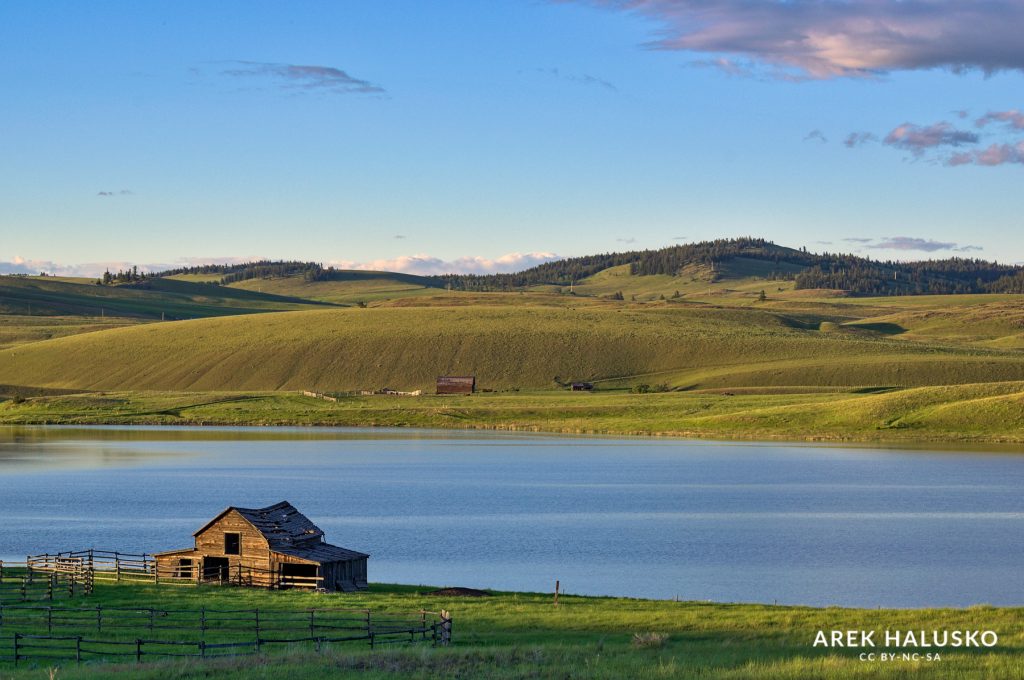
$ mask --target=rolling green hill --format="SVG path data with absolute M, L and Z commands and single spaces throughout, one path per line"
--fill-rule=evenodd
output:
M 552 388 L 556 376 L 563 380 L 588 379 L 607 387 L 663 383 L 676 388 L 749 386 L 909 386 L 1024 380 L 1024 363 L 1019 352 L 901 341 L 873 331 L 837 333 L 766 310 L 675 304 L 619 305 L 584 307 L 452 307 L 341 309 L 234 316 L 128 327 L 32 343 L 0 351 L 0 383 L 61 388 L 153 390 L 232 390 L 430 388 L 438 374 L 476 374 L 483 389 Z
M 152 278 L 140 283 L 128 285 L 98 285 L 89 279 L 73 280 L 44 277 L 0 276 L 0 314 L 12 315 L 111 317 L 185 319 L 234 314 L 247 314 L 270 311 L 309 309 L 322 305 L 309 300 L 235 289 L 203 283 L 163 278 Z
M 248 279 L 230 284 L 231 288 L 331 303 L 348 305 L 424 295 L 437 295 L 443 290 L 438 282 L 430 278 L 391 272 L 359 271 L 342 271 L 334 270 L 330 279 L 320 280 L 309 280 L 300 274 L 282 277 Z

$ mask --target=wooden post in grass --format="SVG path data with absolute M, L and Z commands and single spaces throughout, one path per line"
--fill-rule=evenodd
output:
M 558 604 L 560 585 L 560 581 L 556 579 L 554 594 L 554 606 L 557 608 Z

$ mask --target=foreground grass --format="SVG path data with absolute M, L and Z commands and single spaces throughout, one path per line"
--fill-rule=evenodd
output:
M 362 643 L 339 644 L 319 655 L 299 649 L 259 656 L 201 662 L 194 660 L 149 664 L 63 664 L 56 676 L 63 679 L 124 677 L 161 679 L 216 678 L 432 678 L 436 677 L 541 678 L 793 678 L 1020 677 L 1024 672 L 1024 610 L 980 606 L 966 609 L 870 610 L 720 604 L 563 596 L 556 608 L 548 594 L 501 593 L 489 598 L 459 598 L 426 596 L 427 588 L 375 585 L 367 593 L 323 595 L 212 587 L 194 588 L 115 585 L 98 585 L 96 595 L 71 602 L 80 606 L 237 609 L 298 609 L 314 607 L 369 607 L 375 612 L 449 609 L 454 618 L 454 644 L 445 650 L 421 646 L 370 650 Z M 876 630 L 879 641 L 887 630 L 995 630 L 1000 642 L 994 649 L 941 650 L 941 661 L 861 662 L 855 650 L 813 648 L 816 631 L 836 629 Z M 0 667 L 0 678 L 49 678 L 46 667 L 13 669 L 9 664 Z M 649 646 L 636 646 L 632 640 L 635 633 L 660 633 Z M 131 639 L 132 630 L 119 633 Z
M 487 429 L 583 434 L 653 435 L 731 439 L 838 441 L 1024 442 L 1024 382 L 1005 382 L 858 393 L 790 390 L 736 390 L 731 392 L 635 394 L 622 391 L 591 393 L 550 392 L 489 394 L 449 397 L 342 397 L 336 403 L 285 392 L 119 392 L 42 396 L 0 403 L 0 424 L 297 425 Z

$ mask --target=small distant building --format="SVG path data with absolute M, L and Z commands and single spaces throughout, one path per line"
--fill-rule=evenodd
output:
M 594 388 L 594 384 L 587 382 L 573 382 L 571 385 L 571 391 L 592 391 Z
M 325 543 L 323 531 L 285 500 L 274 505 L 256 509 L 228 507 L 193 534 L 195 547 L 154 554 L 158 579 L 177 579 L 279 588 L 312 588 L 333 591 L 352 591 L 367 588 L 367 554 Z
M 472 394 L 475 390 L 475 376 L 438 376 L 436 383 L 436 394 Z

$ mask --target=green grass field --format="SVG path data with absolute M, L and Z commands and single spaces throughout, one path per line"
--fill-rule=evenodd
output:
M 99 584 L 94 596 L 59 602 L 60 606 L 165 608 L 170 609 L 238 609 L 370 608 L 375 614 L 446 609 L 453 616 L 453 645 L 435 649 L 428 644 L 369 650 L 365 642 L 339 643 L 319 654 L 299 646 L 258 656 L 201 661 L 192 659 L 150 663 L 61 663 L 56 677 L 67 680 L 120 677 L 168 679 L 203 678 L 433 678 L 437 677 L 540 678 L 808 678 L 1012 678 L 1024 674 L 1024 610 L 981 606 L 964 609 L 899 610 L 818 608 L 561 596 L 557 608 L 548 594 L 504 593 L 478 598 L 427 595 L 431 587 L 372 585 L 369 592 L 330 595 L 209 586 L 199 587 Z M 1000 640 L 994 649 L 942 649 L 939 661 L 860 661 L 856 650 L 814 648 L 817 630 L 876 629 L 879 641 L 887 630 L 995 630 Z M 0 667 L 4 679 L 48 678 L 53 662 L 16 670 L 9 664 Z M 143 623 L 138 630 L 119 630 L 106 633 L 117 640 L 152 636 Z M 665 636 L 644 646 L 633 643 L 635 633 Z M 70 634 L 96 635 L 94 630 L 66 631 Z M 0 626 L 0 636 L 16 632 Z
M 308 309 L 322 306 L 313 301 L 216 286 L 204 283 L 169 279 L 150 279 L 138 284 L 105 286 L 96 285 L 92 280 L 49 277 L 0 276 L 0 315 L 44 316 L 125 317 L 137 319 L 185 319 L 234 314 L 248 314 L 269 311 Z
M 20 403 L 0 402 L 0 424 L 102 424 L 221 425 L 310 425 L 487 429 L 585 434 L 644 435 L 721 438 L 889 442 L 1024 442 L 1024 382 L 1002 382 L 863 393 L 859 391 L 749 390 L 651 394 L 550 392 L 411 397 L 376 396 L 340 398 L 336 403 L 286 392 L 117 392 L 32 396 Z
M 97 390 L 289 390 L 430 389 L 437 374 L 474 374 L 484 389 L 542 389 L 555 387 L 555 380 L 588 380 L 609 387 L 648 383 L 683 389 L 752 386 L 917 386 L 1024 380 L 1024 366 L 1019 351 L 968 346 L 951 342 L 909 342 L 866 329 L 840 332 L 812 316 L 761 309 L 665 303 L 646 305 L 608 305 L 584 307 L 498 306 L 389 307 L 240 315 L 128 327 L 31 343 L 0 351 L 0 383 Z
M 212 286 L 202 275 L 150 280 L 143 287 L 94 285 L 91 281 L 32 277 L 0 277 L 0 368 L 1 422 L 169 422 L 409 425 L 428 427 L 488 427 L 566 432 L 647 433 L 723 437 L 1020 441 L 1020 383 L 1024 378 L 1024 295 L 989 295 L 856 298 L 833 291 L 792 290 L 791 282 L 768 280 L 775 264 L 738 258 L 715 270 L 694 265 L 675 276 L 635 276 L 618 266 L 577 282 L 572 294 L 549 286 L 508 293 L 450 292 L 429 286 L 429 279 L 385 272 L 348 272 L 326 282 L 306 282 L 300 277 L 249 280 L 232 286 Z M 288 392 L 304 390 L 335 392 L 389 388 L 431 392 L 436 375 L 476 374 L 479 387 L 495 393 L 439 404 L 436 399 L 307 404 Z M 558 385 L 577 380 L 594 382 L 598 393 L 567 397 Z M 630 395 L 640 384 L 673 392 L 665 395 Z M 153 322 L 160 314 L 199 317 L 183 321 Z M 624 301 L 608 299 L 621 290 Z

